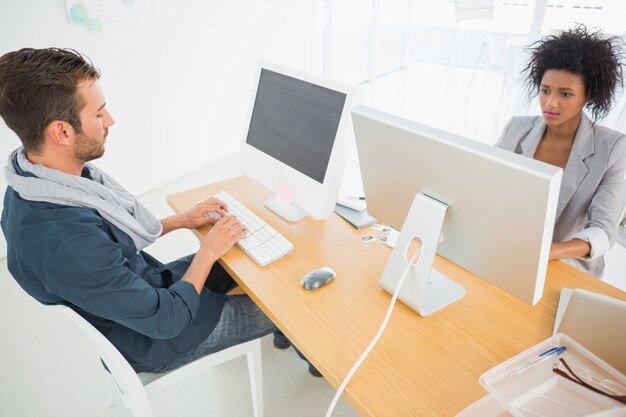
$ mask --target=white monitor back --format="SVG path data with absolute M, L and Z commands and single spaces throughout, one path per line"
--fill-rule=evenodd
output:
M 333 212 L 348 159 L 353 136 L 350 110 L 355 105 L 363 101 L 365 94 L 363 89 L 343 84 L 317 76 L 264 61 L 262 61 L 257 72 L 253 97 L 249 110 L 248 125 L 240 153 L 240 171 L 276 193 L 284 185 L 295 191 L 291 204 L 317 219 L 327 219 Z M 298 138 L 294 138 L 294 143 L 282 146 L 284 152 L 289 145 L 290 161 L 280 160 L 273 156 L 248 143 L 261 77 L 265 70 L 265 74 L 277 74 L 316 85 L 332 91 L 326 91 L 331 94 L 337 92 L 345 95 L 345 100 L 325 171 L 321 176 L 302 172 L 306 170 L 293 168 L 290 163 L 299 160 L 306 164 L 312 164 L 311 159 L 315 160 L 314 164 L 318 165 L 319 155 L 315 156 L 312 152 L 303 152 L 298 145 Z M 287 91 L 285 92 L 271 92 L 274 100 L 282 100 L 281 106 L 288 105 L 291 119 L 296 115 L 300 108 L 307 110 L 307 97 L 302 97 L 299 91 Z M 279 112 L 270 116 L 275 117 L 268 130 L 281 130 L 281 123 L 290 123 L 294 120 L 287 120 Z M 322 114 L 333 109 L 316 108 L 311 110 Z M 311 127 L 310 113 L 302 113 L 307 118 L 307 122 Z M 291 138 L 286 138 L 286 144 Z M 321 125 L 320 129 L 327 128 Z
M 530 304 L 535 305 L 542 297 L 562 173 L 561 169 L 538 161 L 373 109 L 358 105 L 352 112 L 357 148 L 368 211 L 381 221 L 397 229 L 401 228 L 416 194 L 420 192 L 449 206 L 442 230 L 444 240 L 438 246 L 439 254 Z

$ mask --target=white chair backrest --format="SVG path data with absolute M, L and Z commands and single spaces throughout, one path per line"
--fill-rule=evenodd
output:
M 121 399 L 126 406 L 132 411 L 135 417 L 153 417 L 152 409 L 143 385 L 138 376 L 128 362 L 108 339 L 80 315 L 70 308 L 63 305 L 53 305 L 48 307 L 55 309 L 72 322 L 81 332 L 85 336 L 90 340 L 95 350 L 108 369 L 112 376 Z
M 622 187 L 621 194 L 621 210 L 618 222 L 618 225 L 626 226 L 626 179 Z
M 263 405 L 261 344 L 259 339 L 251 340 L 203 357 L 172 371 L 165 373 L 136 373 L 127 361 L 109 340 L 81 316 L 69 307 L 61 305 L 47 306 L 58 311 L 79 329 L 81 333 L 89 339 L 97 354 L 108 369 L 112 377 L 112 384 L 123 402 L 132 412 L 135 417 L 153 417 L 153 410 L 149 399 L 166 391 L 170 388 L 198 374 L 236 357 L 245 356 L 247 361 L 252 397 L 253 413 L 255 417 L 263 417 Z

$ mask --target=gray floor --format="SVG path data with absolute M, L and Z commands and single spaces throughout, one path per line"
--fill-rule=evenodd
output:
M 110 408 L 105 404 L 106 380 L 99 363 L 93 361 L 85 352 L 89 348 L 64 321 L 51 314 L 20 290 L 8 273 L 5 260 L 0 260 L 0 353 L 2 373 L 0 377 L 0 415 L 13 417 L 66 416 L 114 417 L 129 415 L 121 405 Z M 498 74 L 479 73 L 480 92 L 466 87 L 470 72 L 462 69 L 455 71 L 457 89 L 447 105 L 442 95 L 450 73 L 434 66 L 415 66 L 409 70 L 396 73 L 370 86 L 367 104 L 439 127 L 449 129 L 487 143 L 494 143 L 502 126 L 514 108 L 498 108 L 503 102 L 513 102 L 500 94 L 504 79 Z M 323 416 L 335 392 L 327 382 L 309 375 L 303 362 L 291 351 L 279 351 L 273 348 L 270 337 L 263 340 L 263 364 L 265 413 L 266 417 Z M 207 374 L 182 384 L 167 396 L 155 400 L 156 416 L 187 415 L 236 416 L 251 416 L 251 406 L 244 360 L 235 360 L 217 367 Z M 165 202 L 166 195 L 236 175 L 236 159 L 230 157 L 187 177 L 179 179 L 141 197 L 142 201 L 160 218 L 172 214 Z M 176 231 L 162 238 L 148 249 L 152 254 L 164 262 L 195 251 L 199 243 L 190 231 Z M 626 290 L 626 249 L 616 244 L 607 257 L 607 282 Z M 333 416 L 357 416 L 356 412 L 342 399 Z

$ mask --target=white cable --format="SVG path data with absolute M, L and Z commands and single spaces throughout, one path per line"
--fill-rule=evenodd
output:
M 381 336 L 389 320 L 401 288 L 404 281 L 409 272 L 420 253 L 419 249 L 413 256 L 413 257 L 405 269 L 394 292 L 385 317 L 376 334 L 364 351 L 352 367 L 339 387 L 326 413 L 325 417 L 331 417 L 333 411 L 346 386 L 356 371 L 370 352 Z

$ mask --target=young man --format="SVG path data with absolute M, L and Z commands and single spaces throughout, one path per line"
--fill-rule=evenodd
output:
M 75 50 L 49 49 L 21 49 L 0 57 L 0 115 L 24 145 L 10 154 L 5 172 L 9 186 L 6 191 L 1 223 L 8 246 L 8 268 L 23 289 L 43 304 L 65 304 L 76 310 L 109 339 L 127 359 L 136 371 L 158 372 L 176 368 L 207 354 L 278 330 L 247 295 L 225 295 L 236 284 L 217 262 L 246 232 L 239 219 L 227 214 L 227 204 L 213 198 L 200 202 L 188 211 L 159 221 L 129 193 L 111 178 L 88 162 L 103 156 L 109 127 L 114 124 L 99 83 L 100 72 Z M 192 229 L 207 224 L 214 225 L 201 243 L 197 253 L 168 264 L 163 264 L 141 250 L 162 235 L 178 228 Z M 287 348 L 290 344 L 280 333 L 274 344 Z

